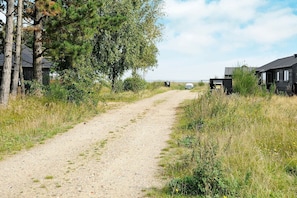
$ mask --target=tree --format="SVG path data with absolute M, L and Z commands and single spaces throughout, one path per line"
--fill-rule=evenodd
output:
M 43 25 L 44 19 L 50 16 L 54 16 L 58 14 L 60 10 L 60 9 L 59 5 L 55 2 L 50 0 L 35 0 L 34 15 L 33 13 L 34 19 L 34 34 L 33 55 L 33 66 L 34 72 L 33 76 L 36 81 L 40 84 L 42 84 L 43 79 L 42 78 L 42 68 L 43 52 L 44 54 L 43 47 Z
M 93 54 L 97 62 L 98 68 L 99 71 L 107 75 L 110 80 L 111 80 L 112 90 L 114 90 L 116 81 L 128 70 L 133 70 L 135 74 L 137 69 L 141 68 L 143 69 L 156 66 L 157 62 L 156 56 L 158 51 L 155 45 L 156 39 L 161 36 L 161 30 L 160 26 L 156 24 L 157 19 L 162 15 L 160 7 L 162 1 L 158 0 L 148 0 L 140 1 L 124 0 L 122 1 L 105 2 L 102 7 L 99 13 L 101 17 L 113 17 L 120 16 L 124 19 L 116 29 L 110 28 L 111 29 L 105 28 L 98 29 L 95 39 L 94 44 Z
M 25 1 L 25 18 L 32 22 L 34 24 L 32 25 L 26 26 L 25 31 L 34 33 L 33 34 L 33 40 L 32 44 L 33 52 L 33 78 L 38 84 L 42 84 L 43 80 L 42 69 L 42 64 L 43 56 L 46 50 L 44 47 L 44 24 L 45 20 L 47 20 L 51 17 L 55 16 L 60 13 L 60 4 L 54 1 L 50 0 L 33 0 L 35 1 L 27 0 L 29 1 Z
M 99 20 L 98 11 L 101 5 L 100 1 L 96 0 L 71 0 L 73 1 L 60 0 L 61 13 L 46 20 L 44 24 L 44 46 L 47 50 L 48 55 L 50 55 L 56 66 L 55 71 L 59 73 L 61 85 L 66 89 L 69 94 L 68 101 L 79 102 L 90 100 L 94 100 L 91 96 L 93 91 L 93 86 L 94 81 L 98 81 L 100 77 L 91 65 L 91 61 L 92 43 L 95 31 L 101 24 Z
M 151 68 L 157 66 L 157 58 L 158 50 L 155 44 L 161 39 L 162 35 L 162 28 L 163 28 L 162 24 L 158 23 L 158 20 L 163 17 L 162 6 L 162 0 L 145 0 L 143 1 L 134 1 L 133 6 L 133 10 L 136 10 L 136 22 L 140 28 L 136 28 L 135 36 L 136 34 L 139 41 L 137 48 L 138 52 L 137 56 L 137 60 L 134 66 L 133 70 L 146 70 Z M 132 72 L 135 73 L 137 72 Z
M 16 46 L 16 61 L 14 69 L 13 77 L 12 90 L 12 95 L 15 96 L 17 95 L 17 91 L 20 75 L 20 69 L 22 66 L 21 58 L 21 54 L 22 42 L 21 43 L 22 37 L 22 27 L 23 20 L 22 16 L 23 8 L 23 0 L 18 0 L 17 11 L 18 16 L 17 17 L 17 27 Z
M 6 0 L 7 5 L 6 12 L 6 32 L 5 37 L 4 58 L 4 62 L 2 74 L 2 79 L 0 93 L 0 105 L 7 106 L 9 99 L 10 89 L 11 79 L 12 61 L 12 57 L 13 37 L 13 28 L 14 8 L 14 0 Z
M 57 64 L 57 71 L 63 72 L 63 70 L 68 69 L 74 69 L 79 66 L 81 57 L 90 56 L 92 48 L 92 40 L 94 36 L 95 31 L 98 26 L 99 22 L 98 10 L 101 5 L 98 0 L 74 0 L 70 1 L 64 0 L 60 0 L 61 13 L 53 17 L 45 22 L 45 46 L 48 50 L 49 53 Z

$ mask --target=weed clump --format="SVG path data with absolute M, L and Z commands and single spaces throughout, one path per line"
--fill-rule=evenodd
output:
M 216 151 L 218 145 L 209 143 L 204 146 L 203 152 L 199 151 L 200 156 L 197 156 L 197 163 L 196 167 L 193 171 L 192 175 L 184 176 L 186 177 L 171 180 L 168 186 L 171 193 L 173 194 L 190 195 L 194 195 L 214 197 L 221 197 L 225 195 L 230 194 L 230 190 L 228 188 L 228 183 L 223 174 L 223 170 L 221 165 L 221 161 L 218 159 Z

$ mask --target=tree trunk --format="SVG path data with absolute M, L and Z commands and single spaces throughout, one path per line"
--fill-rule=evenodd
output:
M 41 85 L 42 85 L 43 80 L 42 77 L 42 58 L 43 60 L 42 51 L 42 31 L 43 27 L 42 20 L 42 14 L 37 6 L 35 6 L 35 10 L 34 29 L 34 35 L 33 54 L 33 68 L 34 70 L 33 74 L 34 80 Z M 41 0 L 36 0 L 35 3 L 36 4 Z
M 20 75 L 21 89 L 21 94 L 24 95 L 25 95 L 25 84 L 24 79 L 23 68 L 21 64 L 20 71 Z
M 7 106 L 9 100 L 10 88 L 11 80 L 12 60 L 12 54 L 13 34 L 13 28 L 14 8 L 14 0 L 7 0 L 6 22 L 6 34 L 5 38 L 4 57 L 4 62 L 2 76 L 2 80 L 0 92 L 0 105 Z
M 17 95 L 18 85 L 19 85 L 20 69 L 22 63 L 21 58 L 21 51 L 22 43 L 21 45 L 22 33 L 22 14 L 23 4 L 23 0 L 18 0 L 18 11 L 17 24 L 17 28 L 16 47 L 16 64 L 14 68 L 13 80 L 12 89 L 12 96 L 16 97 L 15 96 Z

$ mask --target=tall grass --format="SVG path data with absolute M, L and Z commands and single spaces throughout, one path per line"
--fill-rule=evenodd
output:
M 164 193 L 156 195 L 156 197 L 177 196 L 187 196 L 192 195 L 206 197 L 295 197 L 297 192 L 297 138 L 296 134 L 297 126 L 297 102 L 295 97 L 274 96 L 264 97 L 244 97 L 237 95 L 226 96 L 218 91 L 211 94 L 206 94 L 198 99 L 188 103 L 179 111 L 183 112 L 178 125 L 172 136 L 169 151 L 164 153 L 162 164 L 165 171 L 164 176 L 170 179 Z
M 41 98 L 29 96 L 24 99 L 17 99 L 10 102 L 8 108 L 4 109 L 0 109 L 1 114 L 0 119 L 0 158 L 5 155 L 14 153 L 16 151 L 34 146 L 36 143 L 40 143 L 58 133 L 63 132 L 74 124 L 98 113 L 99 109 L 93 108 L 90 109 L 88 105 L 77 105 L 73 103 L 68 103 L 56 101 L 54 102 L 50 101 L 45 98 Z

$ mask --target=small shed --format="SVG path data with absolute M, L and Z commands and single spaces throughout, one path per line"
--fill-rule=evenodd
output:
M 24 46 L 22 50 L 22 54 L 21 59 L 22 57 L 22 63 L 24 78 L 24 80 L 28 80 L 29 81 L 33 80 L 33 50 L 28 47 Z M 44 58 L 43 57 L 42 65 L 43 79 L 43 83 L 44 85 L 48 85 L 50 81 L 50 69 L 52 65 L 52 63 L 46 59 Z M 0 83 L 1 85 L 2 73 L 4 61 L 4 53 L 0 54 Z M 15 57 L 13 57 L 13 66 L 12 70 L 14 69 L 15 61 Z

